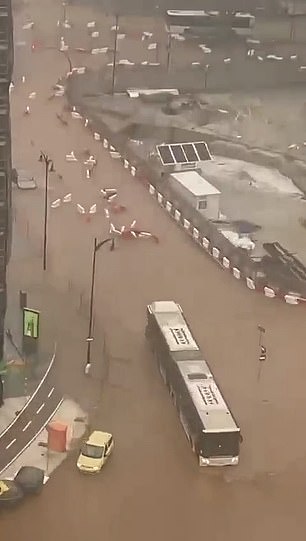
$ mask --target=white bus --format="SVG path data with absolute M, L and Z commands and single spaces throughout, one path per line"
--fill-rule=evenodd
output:
M 169 33 L 174 34 L 183 34 L 187 32 L 201 33 L 207 29 L 223 29 L 230 30 L 236 34 L 241 35 L 250 35 L 255 24 L 255 16 L 248 13 L 238 12 L 228 12 L 224 13 L 216 11 L 209 11 L 167 10 L 166 15 L 166 28 Z
M 153 301 L 147 308 L 147 317 L 146 336 L 157 362 L 162 377 L 169 390 L 170 395 L 177 410 L 180 420 L 193 451 L 196 455 L 200 466 L 222 466 L 238 464 L 240 443 L 241 439 L 240 430 L 221 393 L 216 383 L 208 365 L 191 333 L 183 314 L 181 307 L 173 301 Z

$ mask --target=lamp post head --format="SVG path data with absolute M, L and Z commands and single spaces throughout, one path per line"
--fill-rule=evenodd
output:
M 49 172 L 55 172 L 55 169 L 53 161 L 51 161 L 50 164 Z
M 41 153 L 39 157 L 39 161 L 38 159 L 39 162 L 43 162 L 43 154 Z

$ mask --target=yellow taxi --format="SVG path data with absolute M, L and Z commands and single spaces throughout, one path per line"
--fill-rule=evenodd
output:
M 112 434 L 100 431 L 93 431 L 86 442 L 82 446 L 77 462 L 77 466 L 80 471 L 87 473 L 96 473 L 100 472 L 105 463 L 113 451 L 114 443 Z

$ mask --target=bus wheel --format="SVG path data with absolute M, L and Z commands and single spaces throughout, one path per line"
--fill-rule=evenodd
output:
M 176 406 L 176 395 L 171 386 L 170 388 L 170 395 L 173 402 L 174 406 Z
M 165 384 L 167 384 L 167 381 L 165 372 L 160 362 L 159 361 L 158 365 L 161 376 Z
M 193 453 L 196 453 L 195 443 L 193 439 L 192 438 L 192 437 L 189 438 L 190 442 L 190 443 Z

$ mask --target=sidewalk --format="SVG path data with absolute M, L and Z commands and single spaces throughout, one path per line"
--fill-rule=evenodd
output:
M 89 304 L 87 294 L 83 291 L 79 291 L 69 277 L 60 280 L 52 274 L 52 253 L 49 253 L 48 270 L 44 273 L 42 269 L 41 244 L 38 233 L 27 228 L 17 211 L 14 227 L 12 254 L 7 273 L 8 291 L 8 306 L 6 320 L 6 329 L 10 328 L 15 341 L 20 348 L 22 337 L 21 317 L 19 305 L 19 289 L 27 292 L 29 307 L 41 311 L 38 362 L 38 369 L 32 382 L 28 384 L 30 390 L 34 389 L 40 380 L 52 356 L 55 344 L 57 344 L 56 369 L 57 373 L 57 386 L 64 395 L 68 395 L 77 400 L 85 410 L 91 410 L 100 398 L 102 381 L 105 376 L 105 366 L 103 366 L 102 357 L 104 349 L 104 334 L 97 321 L 95 323 L 95 334 L 96 338 L 92 347 L 92 356 L 102 362 L 95 362 L 90 377 L 86 377 L 84 373 Z M 7 353 L 7 358 L 17 356 L 9 343 Z M 19 382 L 19 389 L 23 395 L 25 390 Z M 69 363 L 64 361 L 69 358 Z M 73 365 L 70 359 L 74 359 Z
M 45 471 L 45 483 L 49 480 L 50 476 L 54 471 L 65 459 L 70 451 L 74 449 L 79 445 L 79 441 L 86 432 L 87 424 L 87 416 L 74 400 L 66 399 L 62 404 L 52 420 L 65 424 L 68 428 L 68 442 L 67 451 L 62 453 L 51 451 L 46 447 L 48 439 L 48 432 L 44 428 L 42 431 L 25 451 L 8 468 L 4 470 L 1 476 L 7 479 L 13 478 L 19 469 L 23 466 L 35 466 Z M 21 399 L 8 399 L 4 408 L 9 415 L 9 410 L 22 407 Z M 0 415 L 0 431 L 2 428 L 1 423 L 2 419 Z

